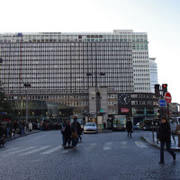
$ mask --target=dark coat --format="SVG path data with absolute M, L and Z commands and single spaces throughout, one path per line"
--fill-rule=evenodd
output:
M 79 122 L 77 122 L 77 131 L 78 135 L 82 135 L 82 130 L 81 126 Z
M 70 138 L 71 136 L 71 128 L 69 124 L 66 124 L 63 134 L 65 137 L 66 138 Z
M 171 132 L 169 123 L 165 122 L 167 123 L 161 123 L 159 127 L 158 136 L 159 140 L 162 142 L 170 142 L 171 140 Z
M 131 121 L 127 121 L 126 126 L 126 128 L 128 132 L 132 132 L 132 122 Z

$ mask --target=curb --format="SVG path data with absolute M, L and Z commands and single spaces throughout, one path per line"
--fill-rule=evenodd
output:
M 146 139 L 145 137 L 141 136 L 140 139 L 141 139 L 152 146 L 157 148 L 160 149 L 159 145 L 158 145 L 155 143 L 153 143 Z M 180 148 L 176 147 L 178 148 L 172 148 L 174 147 L 171 148 L 173 151 L 180 152 Z
M 114 131 L 109 130 L 111 131 L 96 131 L 99 133 L 110 133 Z

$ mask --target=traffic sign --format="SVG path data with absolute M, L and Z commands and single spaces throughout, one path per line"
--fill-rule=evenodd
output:
M 161 107 L 165 107 L 166 105 L 166 100 L 159 100 L 159 106 Z
M 171 103 L 172 98 L 170 93 L 168 92 L 166 92 L 165 95 L 165 99 L 167 103 Z

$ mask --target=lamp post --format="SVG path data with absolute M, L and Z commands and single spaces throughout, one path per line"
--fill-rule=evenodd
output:
M 96 107 L 96 119 L 97 117 L 97 116 L 100 110 L 101 106 L 101 96 L 100 92 L 98 88 L 98 73 L 100 76 L 104 76 L 106 74 L 103 72 L 97 73 L 97 70 L 95 73 L 95 93 Z M 86 73 L 87 76 L 91 76 L 94 74 L 90 73 Z
M 25 127 L 27 125 L 28 119 L 28 88 L 32 87 L 31 86 L 31 84 L 29 83 L 24 83 L 24 87 L 26 88 L 26 116 Z

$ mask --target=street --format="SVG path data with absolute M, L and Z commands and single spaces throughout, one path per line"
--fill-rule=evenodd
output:
M 76 151 L 71 149 L 65 150 L 62 147 L 62 137 L 60 131 L 45 131 L 12 140 L 6 143 L 4 148 L 0 148 L 0 180 L 11 180 L 15 179 L 20 180 L 154 180 L 152 179 L 161 180 L 180 180 L 180 157 L 177 151 L 177 158 L 176 162 L 173 162 L 172 157 L 165 151 L 165 165 L 159 165 L 159 149 L 152 146 L 141 140 L 140 137 L 149 132 L 143 131 L 134 131 L 132 139 L 128 138 L 126 132 L 117 132 L 93 134 L 87 134 L 82 136 L 82 142 L 78 144 Z

